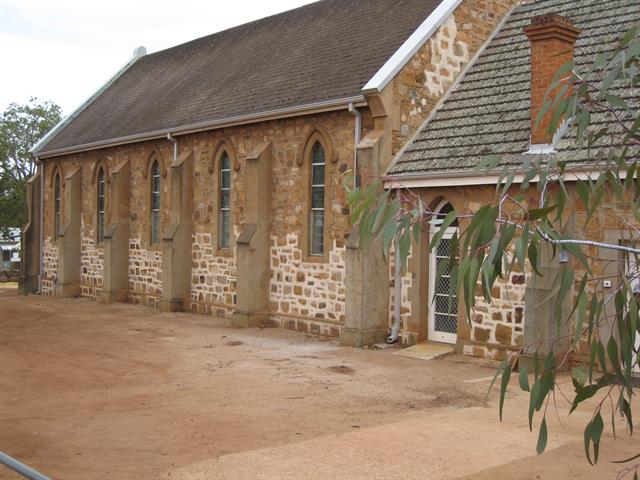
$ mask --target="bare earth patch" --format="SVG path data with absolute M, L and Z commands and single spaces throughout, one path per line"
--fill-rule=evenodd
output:
M 432 361 L 414 360 L 383 351 L 342 348 L 337 342 L 276 329 L 223 329 L 215 318 L 186 314 L 161 314 L 148 308 L 125 305 L 99 305 L 91 301 L 19 296 L 15 290 L 0 289 L 0 449 L 56 479 L 339 479 L 502 479 L 615 478 L 610 441 L 603 447 L 603 461 L 597 469 L 587 467 L 581 453 L 581 427 L 591 412 L 578 412 L 561 428 L 550 414 L 550 454 L 538 458 L 535 454 L 536 436 L 527 432 L 526 399 L 514 391 L 505 411 L 505 423 L 498 424 L 494 397 L 487 403 L 484 396 L 494 367 L 455 355 Z M 636 440 L 616 442 L 623 452 L 635 453 Z M 0 479 L 20 478 L 0 466 Z

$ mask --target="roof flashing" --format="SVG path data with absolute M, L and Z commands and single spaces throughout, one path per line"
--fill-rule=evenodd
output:
M 534 144 L 530 142 L 530 149 L 525 153 L 528 154 L 538 155 L 545 154 L 553 154 L 557 153 L 556 147 L 568 131 L 570 126 L 570 122 L 565 119 L 561 123 L 557 129 L 554 135 L 550 144 Z
M 537 155 L 550 154 L 557 153 L 553 144 L 531 144 L 529 150 L 525 154 Z

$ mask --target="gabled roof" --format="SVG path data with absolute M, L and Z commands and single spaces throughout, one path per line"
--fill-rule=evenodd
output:
M 569 18 L 582 31 L 575 46 L 575 60 L 578 66 L 590 65 L 601 52 L 614 49 L 627 30 L 640 22 L 640 7 L 637 0 L 538 0 L 519 6 L 506 21 L 445 101 L 393 163 L 387 173 L 398 176 L 445 176 L 457 172 L 467 172 L 477 165 L 482 158 L 492 154 L 503 155 L 503 164 L 520 164 L 530 146 L 530 91 L 531 59 L 530 44 L 522 29 L 536 16 L 547 13 L 557 13 Z M 578 149 L 572 141 L 564 138 L 556 147 L 558 158 L 567 161 L 586 161 L 587 152 L 583 149 Z M 611 123 L 608 119 L 599 114 L 592 118 L 593 123 Z M 639 102 L 636 98 L 628 100 L 637 108 Z
M 233 118 L 241 118 L 266 112 L 342 100 L 363 100 L 362 88 L 440 4 L 440 0 L 323 0 L 297 9 L 256 21 L 139 58 L 110 85 L 56 133 L 36 147 L 34 154 L 43 155 L 79 146 L 94 145 L 126 137 L 130 138 L 170 131 L 175 128 Z

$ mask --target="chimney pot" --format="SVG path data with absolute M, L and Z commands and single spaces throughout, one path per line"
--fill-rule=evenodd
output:
M 580 33 L 570 20 L 560 15 L 551 13 L 538 16 L 534 18 L 529 26 L 525 27 L 524 32 L 531 42 L 531 145 L 550 145 L 553 137 L 548 132 L 552 117 L 552 112 L 547 112 L 540 122 L 537 121 L 539 113 L 544 105 L 544 95 L 551 84 L 556 71 L 566 63 L 573 61 L 574 53 L 574 45 Z

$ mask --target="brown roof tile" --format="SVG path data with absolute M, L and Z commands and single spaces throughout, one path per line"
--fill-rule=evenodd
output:
M 44 145 L 38 147 L 39 153 L 188 125 L 360 95 L 363 86 L 439 4 L 440 0 L 323 0 L 300 8 L 243 25 L 143 57 L 121 76 L 72 121 Z

